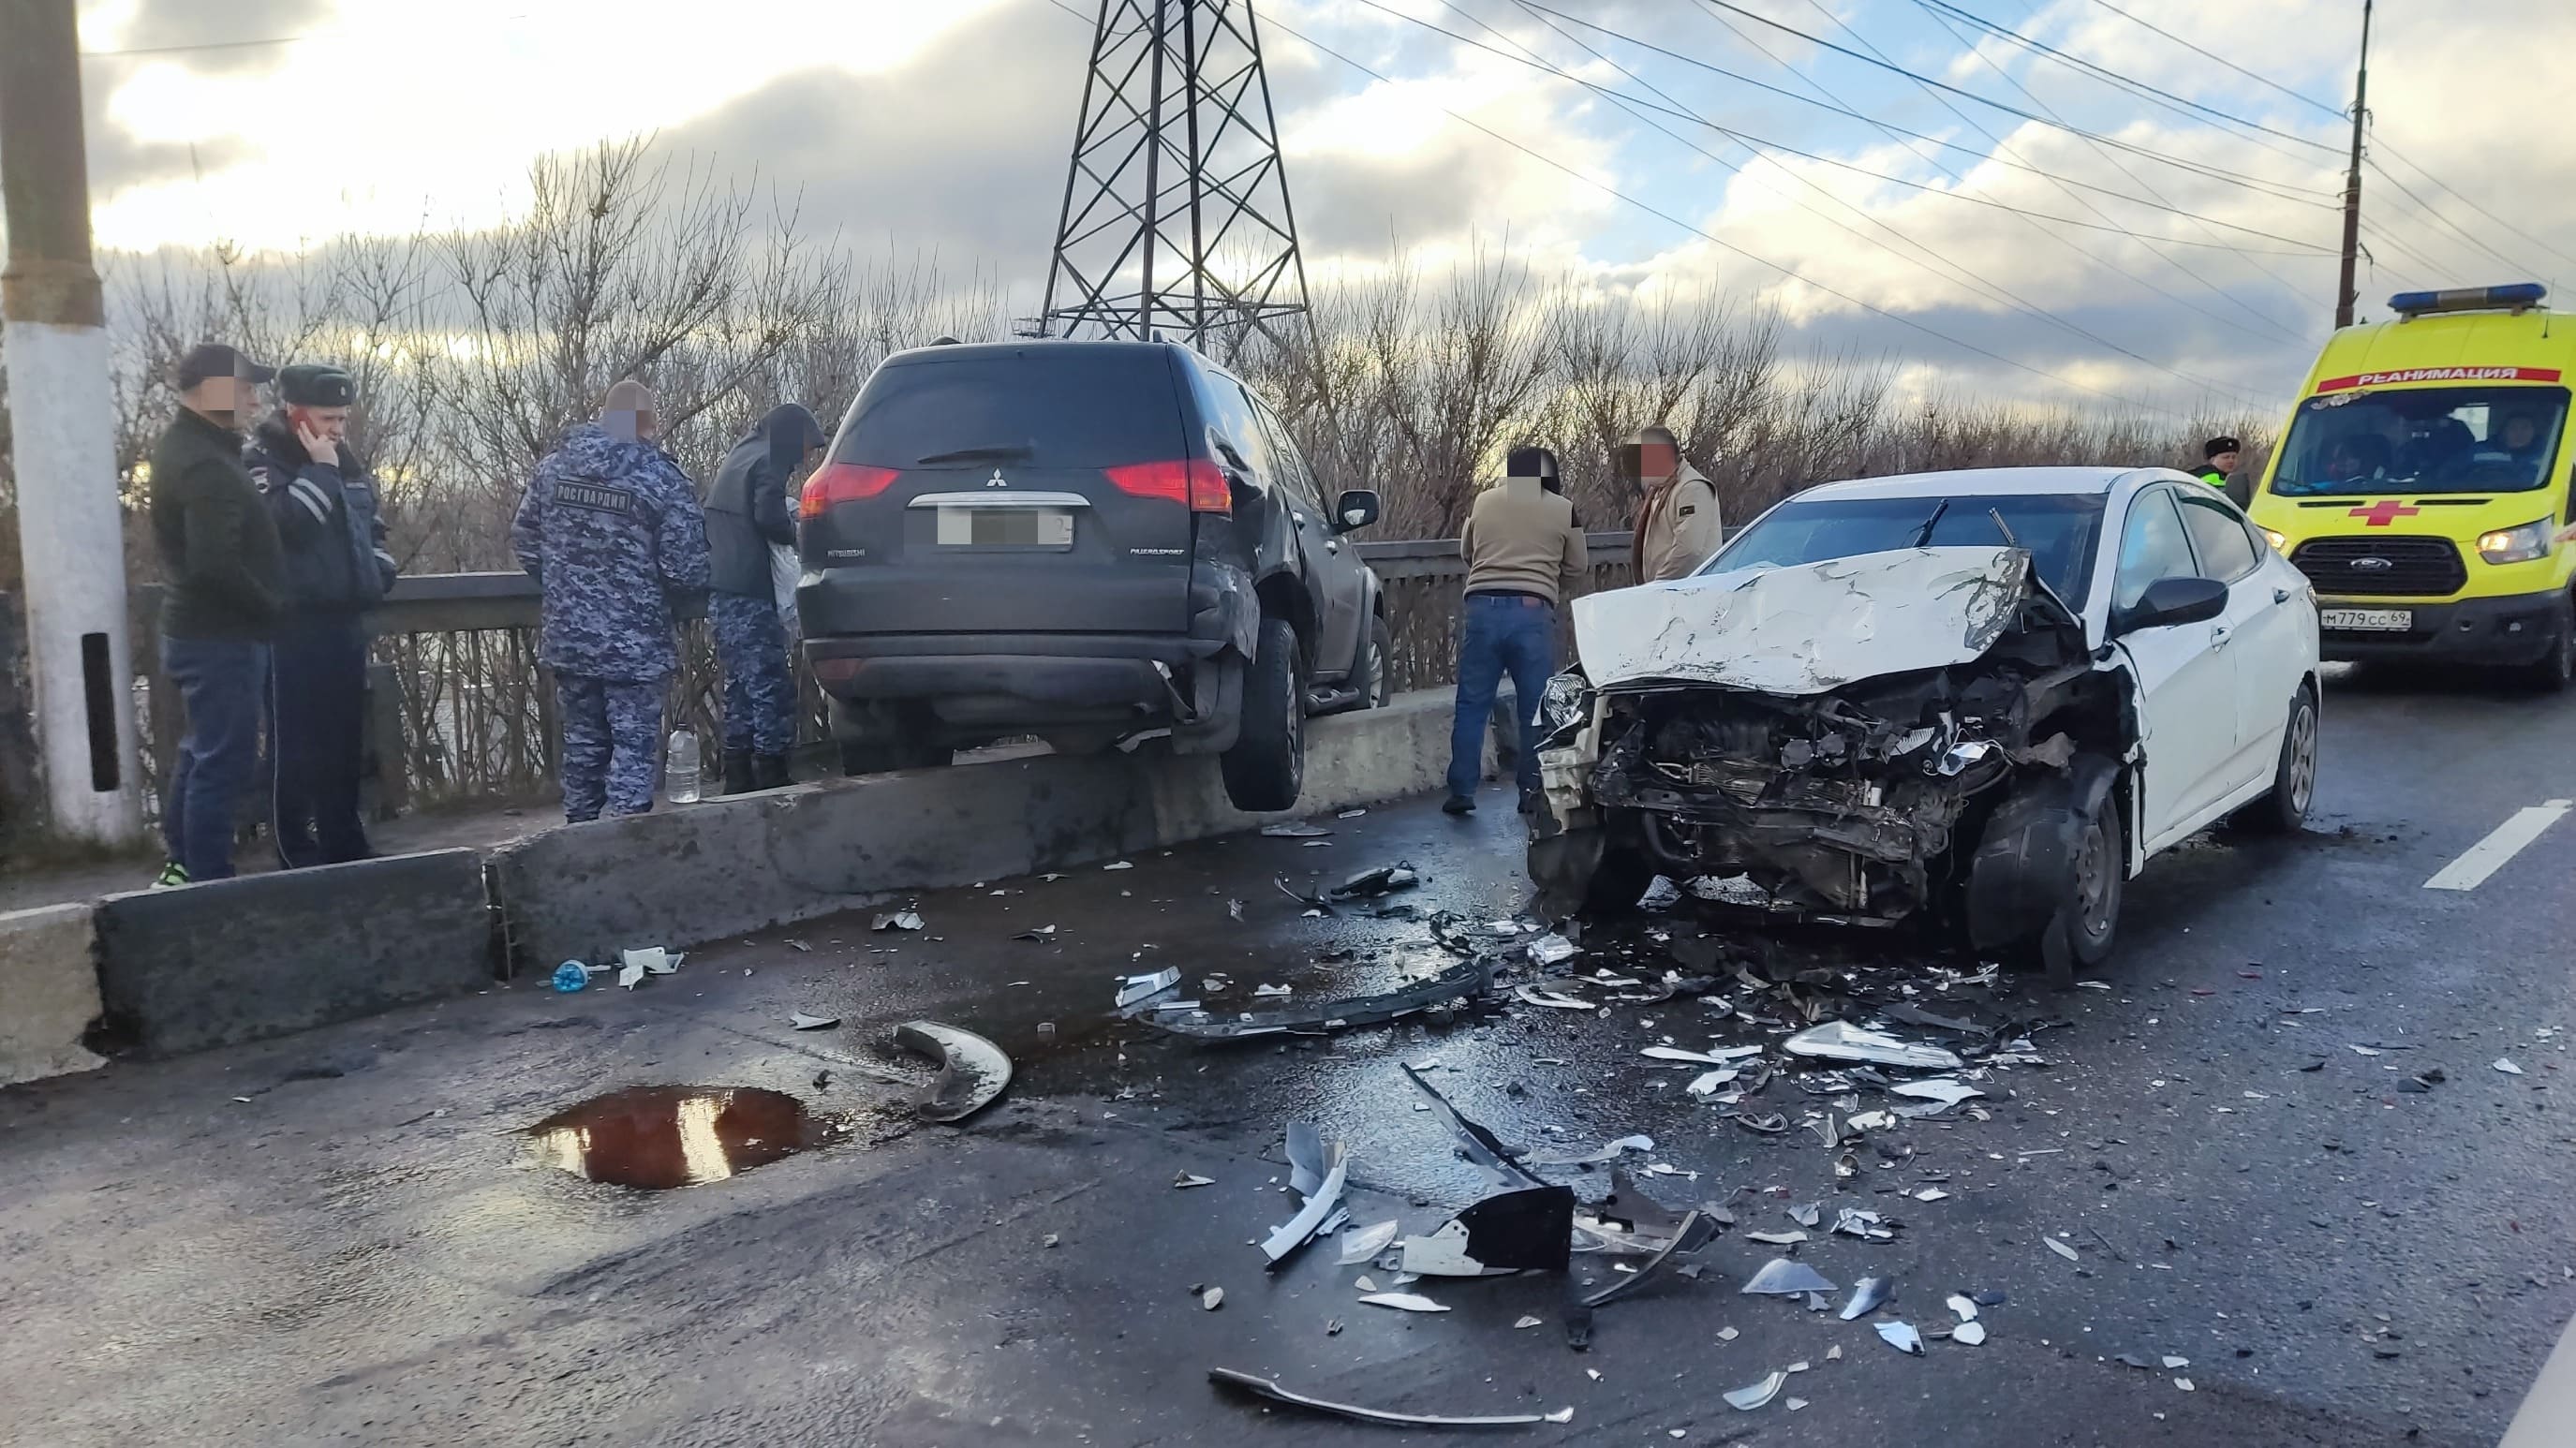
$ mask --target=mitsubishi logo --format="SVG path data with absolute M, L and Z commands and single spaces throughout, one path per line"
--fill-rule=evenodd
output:
M 1010 486 L 998 466 L 984 485 L 988 487 L 997 488 Z
M 2388 571 L 2396 566 L 2392 560 L 2376 556 L 2366 556 L 2350 560 L 2348 566 L 2354 569 L 2369 571 Z

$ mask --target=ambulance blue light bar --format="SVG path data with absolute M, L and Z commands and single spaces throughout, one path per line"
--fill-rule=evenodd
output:
M 2537 281 L 2495 286 L 2401 293 L 2390 297 L 2389 304 L 2392 310 L 2403 316 L 2475 310 L 2506 309 L 2518 312 L 2541 303 L 2547 295 L 2547 288 Z

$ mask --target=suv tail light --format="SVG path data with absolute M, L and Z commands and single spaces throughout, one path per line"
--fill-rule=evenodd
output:
M 1230 487 L 1219 466 L 1210 458 L 1178 461 L 1139 463 L 1102 470 L 1115 487 L 1130 496 L 1182 502 L 1194 512 L 1231 513 Z
M 899 470 L 868 465 L 827 462 L 808 478 L 800 494 L 799 514 L 804 519 L 818 518 L 835 504 L 874 497 L 886 491 L 900 475 Z

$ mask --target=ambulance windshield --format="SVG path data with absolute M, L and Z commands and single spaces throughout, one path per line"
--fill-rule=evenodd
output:
M 2465 386 L 2332 392 L 2304 401 L 2286 439 L 2270 491 L 2280 497 L 2526 492 L 2543 487 L 2553 476 L 2569 403 L 2567 389 L 2522 386 Z

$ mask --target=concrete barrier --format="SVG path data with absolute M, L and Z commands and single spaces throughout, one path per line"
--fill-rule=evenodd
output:
M 281 1034 L 489 985 L 496 972 L 493 919 L 480 851 L 455 849 L 194 885 L 183 889 L 111 895 L 98 903 L 99 982 L 111 1025 L 131 1033 L 149 1054 L 165 1055 Z
M 544 970 L 565 959 L 604 961 L 625 946 L 660 943 L 674 948 L 937 888 L 1109 860 L 1119 855 L 1251 828 L 1272 816 L 1243 815 L 1227 804 L 1215 759 L 1173 757 L 1150 746 L 1133 754 L 1031 758 L 808 785 L 559 829 L 498 849 L 494 873 L 516 966 Z M 1401 696 L 1388 708 L 1310 720 L 1302 815 L 1385 801 L 1439 788 L 1447 763 L 1452 694 L 1435 689 Z
M 0 914 L 0 1086 L 97 1068 L 106 1062 L 83 1046 L 83 1036 L 101 1014 L 93 908 L 87 904 L 66 904 Z

